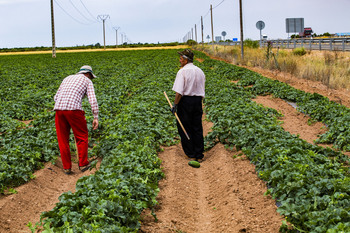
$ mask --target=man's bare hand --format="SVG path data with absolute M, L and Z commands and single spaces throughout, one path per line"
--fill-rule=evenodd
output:
M 93 130 L 96 130 L 98 127 L 98 123 L 99 125 L 98 120 L 97 118 L 94 118 L 92 125 L 93 126 Z

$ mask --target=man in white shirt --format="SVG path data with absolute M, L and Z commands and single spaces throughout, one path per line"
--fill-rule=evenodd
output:
M 203 160 L 204 145 L 202 121 L 202 116 L 203 112 L 202 107 L 202 100 L 205 96 L 205 75 L 201 69 L 193 64 L 193 60 L 194 54 L 190 49 L 186 49 L 180 53 L 179 51 L 181 68 L 178 72 L 173 87 L 173 89 L 176 93 L 174 104 L 171 110 L 174 115 L 176 111 L 190 139 L 189 141 L 177 121 L 178 132 L 180 133 L 182 147 L 185 153 L 189 158 L 193 158 L 198 161 Z

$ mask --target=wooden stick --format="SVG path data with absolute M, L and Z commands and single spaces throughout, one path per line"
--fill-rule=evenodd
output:
M 179 118 L 176 112 L 174 113 L 176 114 L 174 114 L 181 127 L 185 134 L 188 140 L 190 140 L 190 139 L 186 131 Z M 165 91 L 164 90 L 164 94 L 171 108 L 173 107 Z

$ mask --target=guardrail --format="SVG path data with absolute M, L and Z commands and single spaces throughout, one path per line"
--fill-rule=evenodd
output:
M 268 40 L 262 40 L 262 44 L 261 45 L 262 47 L 266 47 L 268 42 L 270 42 L 273 47 L 278 48 L 276 47 L 283 48 L 292 49 L 300 47 L 304 47 L 305 49 L 314 50 L 319 50 L 342 51 L 350 51 L 350 38 L 333 38 L 311 39 L 306 38 L 300 39 L 302 38 L 298 39 L 290 39 Z M 240 45 L 240 42 L 221 42 L 217 44 L 224 45 Z

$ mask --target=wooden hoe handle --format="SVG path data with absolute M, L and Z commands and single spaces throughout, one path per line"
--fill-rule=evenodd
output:
M 181 127 L 185 134 L 188 140 L 190 140 L 190 139 L 186 131 L 179 118 L 176 112 L 174 113 L 176 114 L 174 114 Z M 164 90 L 164 94 L 171 108 L 173 107 L 165 91 Z

